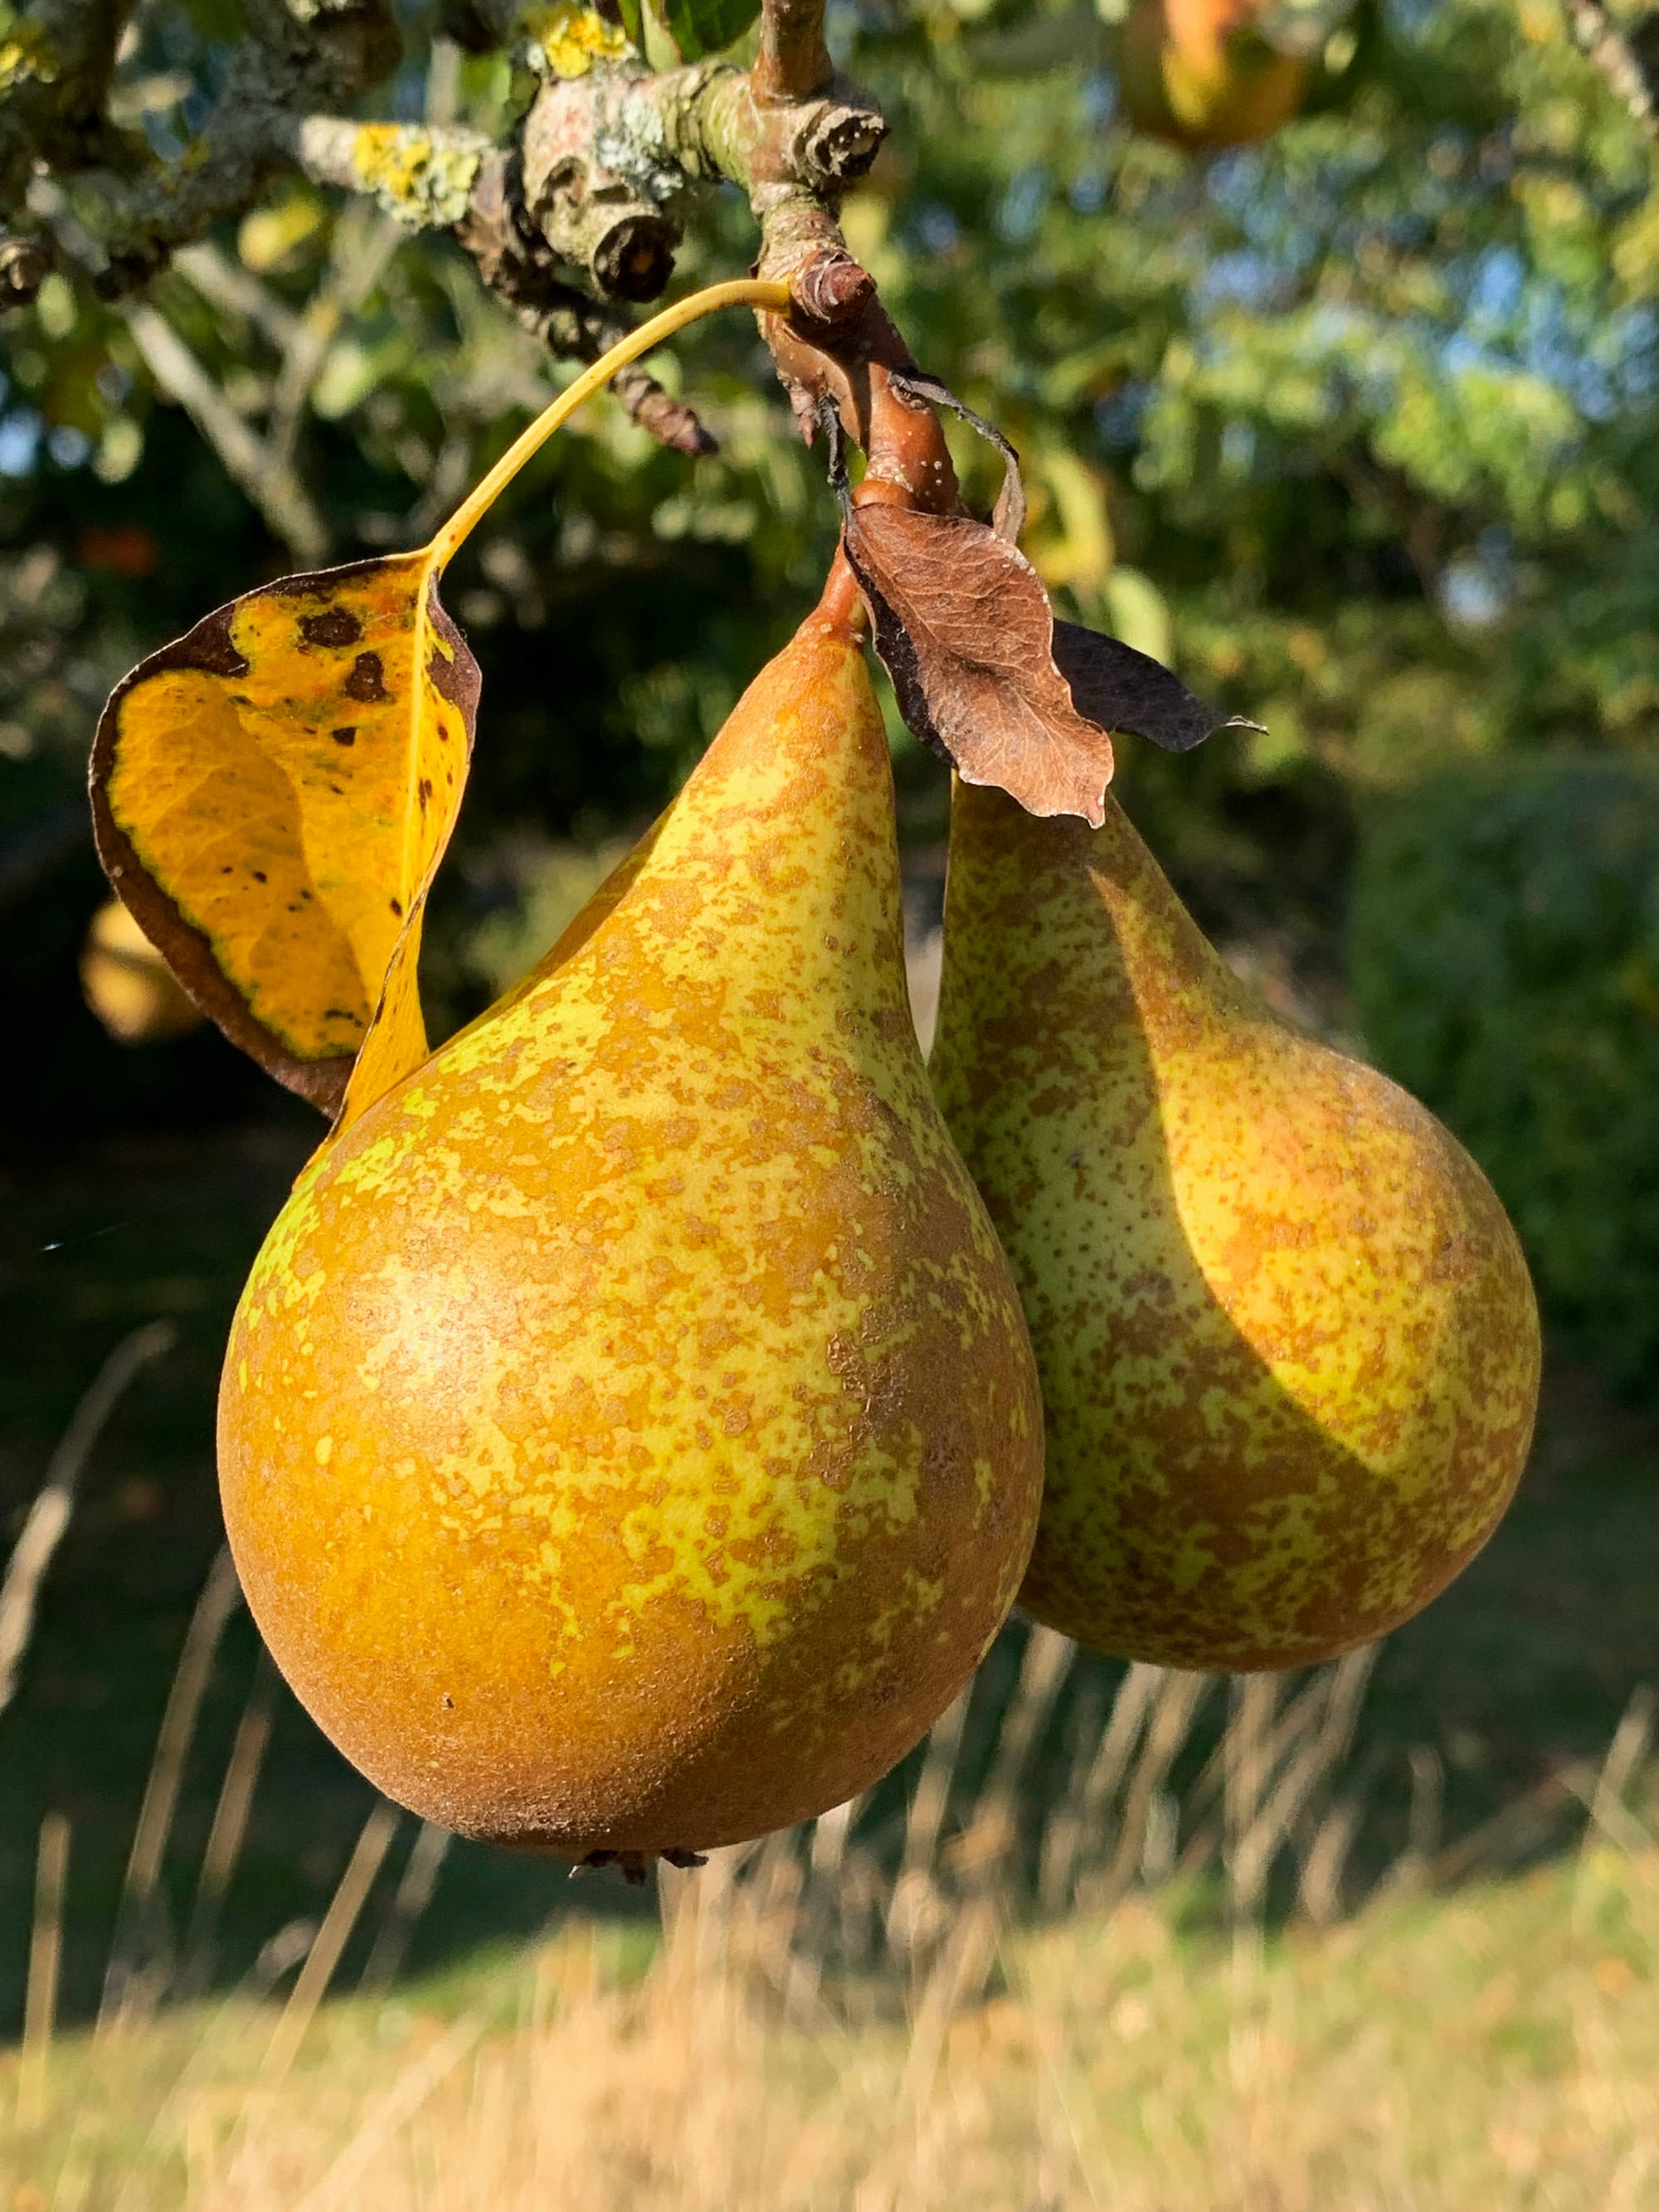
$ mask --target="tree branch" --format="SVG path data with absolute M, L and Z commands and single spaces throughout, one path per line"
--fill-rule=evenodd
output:
M 159 388 L 188 412 L 232 477 L 303 567 L 319 566 L 329 549 L 327 528 L 299 476 L 283 459 L 271 453 L 237 412 L 187 345 L 157 310 L 145 302 L 131 302 L 122 309 L 130 331 Z
M 1604 0 L 1567 0 L 1568 17 L 1574 41 L 1601 75 L 1648 138 L 1659 140 L 1659 13 L 1646 14 L 1628 33 L 1614 21 Z
M 833 66 L 823 35 L 824 0 L 775 0 L 775 3 L 763 8 L 757 56 L 750 75 L 754 98 L 763 103 L 803 100 L 823 90 L 832 79 Z
M 586 75 L 544 82 L 511 149 L 453 125 L 362 123 L 339 113 L 396 59 L 389 0 L 246 0 L 247 30 L 209 121 L 183 159 L 164 165 L 103 125 L 87 136 L 88 106 L 102 104 L 125 0 L 42 0 L 45 6 L 101 27 L 72 94 L 44 64 L 39 85 L 53 92 L 52 128 L 38 137 L 31 161 L 74 173 L 106 260 L 100 287 L 118 297 L 218 218 L 247 208 L 283 167 L 372 198 L 402 225 L 450 231 L 525 326 L 557 353 L 593 360 L 624 327 L 565 273 L 580 270 L 602 300 L 646 300 L 664 288 L 686 216 L 700 188 L 728 179 L 747 193 L 761 232 L 760 267 L 792 283 L 799 313 L 762 321 L 804 434 L 811 439 L 825 398 L 869 458 L 859 497 L 951 508 L 957 495 L 947 451 L 931 410 L 890 389 L 890 372 L 914 365 L 868 278 L 848 252 L 834 214 L 842 193 L 872 161 L 886 128 L 875 106 L 835 75 L 823 34 L 823 0 L 764 0 L 754 69 L 711 60 L 655 72 L 599 58 Z M 130 320 L 158 382 L 191 410 L 236 478 L 302 557 L 319 545 L 323 525 L 290 466 L 295 392 L 308 390 L 315 342 L 288 347 L 283 436 L 261 445 L 154 310 L 133 310 Z M 616 383 L 623 404 L 665 443 L 691 453 L 712 445 L 696 417 L 635 366 Z M 0 283 L 21 298 L 39 281 L 34 252 L 22 237 L 0 242 Z M 10 91 L 0 95 L 0 216 L 6 213 L 5 129 L 15 120 Z M 482 29 L 501 37 L 493 6 Z

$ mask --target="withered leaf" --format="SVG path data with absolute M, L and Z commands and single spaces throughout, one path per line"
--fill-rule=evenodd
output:
M 951 761 L 964 781 L 1003 788 L 1034 815 L 1076 814 L 1098 827 L 1113 765 L 1111 740 L 1103 728 L 1079 711 L 1053 654 L 1054 619 L 1046 592 L 1034 569 L 1012 544 L 974 519 L 869 503 L 853 508 L 843 527 L 847 554 L 870 611 L 877 648 L 891 677 L 901 710 L 911 731 Z
M 1055 619 L 1052 653 L 1078 711 L 1103 728 L 1134 734 L 1174 753 L 1190 750 L 1222 728 L 1261 731 L 1261 725 L 1240 716 L 1220 717 L 1160 662 L 1120 641 L 1083 626 Z
M 372 1076 L 381 1090 L 421 1061 L 428 1049 L 414 983 L 425 896 L 455 819 L 467 773 L 479 686 L 477 665 L 437 597 L 434 564 L 428 550 L 280 580 L 224 606 L 134 670 L 112 695 L 98 726 L 90 777 L 95 835 L 103 864 L 127 907 L 203 1010 L 276 1078 L 331 1114 L 341 1109 L 355 1063 L 373 1029 Z

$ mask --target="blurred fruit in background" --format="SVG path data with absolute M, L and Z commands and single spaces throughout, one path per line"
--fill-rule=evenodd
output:
M 1134 0 L 1125 21 L 1119 56 L 1121 97 L 1128 117 L 1142 132 L 1194 149 L 1229 147 L 1267 138 L 1297 113 L 1309 87 L 1310 64 L 1304 55 L 1273 44 L 1262 33 L 1263 0 Z
M 204 1023 L 204 1016 L 173 977 L 161 957 L 121 902 L 111 899 L 98 910 L 89 924 L 81 957 L 80 974 L 86 1002 L 107 1033 L 122 1043 L 136 1046 L 183 1036 Z

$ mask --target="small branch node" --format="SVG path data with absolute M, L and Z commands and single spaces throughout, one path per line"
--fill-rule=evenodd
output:
M 809 252 L 791 277 L 792 301 L 799 318 L 807 323 L 835 330 L 860 315 L 877 296 L 873 278 L 845 248 L 829 243 Z

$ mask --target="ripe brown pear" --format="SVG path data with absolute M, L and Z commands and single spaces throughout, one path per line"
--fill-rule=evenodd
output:
M 737 1841 L 823 1811 L 877 1778 L 921 1735 L 975 1667 L 1011 1605 L 1031 1547 L 1042 1480 L 1042 1416 L 1030 1348 L 1007 1263 L 933 1100 L 907 1011 L 888 749 L 860 653 L 843 633 L 814 624 L 758 676 L 673 806 L 530 976 L 326 1146 L 302 1177 L 258 1261 L 235 1319 L 221 1393 L 220 1459 L 227 1525 L 252 1608 L 279 1665 L 325 1732 L 391 1797 L 465 1833 L 568 1856 L 674 1854 Z
M 1121 810 L 1109 799 L 1105 827 L 1030 817 L 999 793 L 960 786 L 953 800 L 939 1026 L 931 1066 L 937 1096 L 988 1206 L 1018 1279 L 1036 1352 L 1048 1419 L 1048 1488 L 1021 1604 L 1038 1619 L 1106 1653 L 1188 1668 L 1244 1670 L 1307 1665 L 1379 1636 L 1426 1605 L 1480 1547 L 1503 1514 L 1523 1466 L 1534 1419 L 1540 1355 L 1535 1302 L 1517 1241 L 1487 1181 L 1449 1133 L 1392 1082 L 1273 1018 L 1205 941 Z

